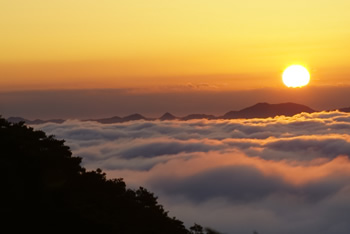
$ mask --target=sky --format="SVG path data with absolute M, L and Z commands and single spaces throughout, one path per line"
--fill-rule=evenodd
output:
M 128 185 L 135 188 L 142 185 L 156 194 L 166 210 L 189 226 L 195 223 L 211 227 L 225 233 L 269 233 L 348 234 L 350 229 L 348 218 L 350 211 L 350 134 L 350 114 L 336 111 L 337 108 L 350 107 L 350 0 L 216 0 L 179 0 L 175 1 L 153 0 L 30 0 L 0 0 L 0 115 L 6 118 L 14 116 L 30 119 L 67 119 L 63 124 L 48 123 L 32 126 L 67 142 L 75 156 L 80 156 L 85 167 L 89 169 L 103 168 L 109 178 L 123 177 Z M 310 114 L 302 113 L 292 117 L 279 116 L 274 118 L 259 119 L 169 121 L 134 121 L 106 125 L 83 120 L 95 118 L 121 117 L 136 113 L 149 117 L 161 117 L 166 111 L 180 117 L 190 114 L 209 114 L 221 116 L 230 111 L 242 109 L 260 102 L 276 103 L 291 102 L 307 105 L 318 112 Z M 300 64 L 308 69 L 311 79 L 309 85 L 301 88 L 287 88 L 282 81 L 282 73 L 289 65 Z
M 0 0 L 0 92 L 24 90 L 97 89 L 169 89 L 190 84 L 220 91 L 272 87 L 285 89 L 281 81 L 281 74 L 288 65 L 299 63 L 307 67 L 311 74 L 311 85 L 349 85 L 350 65 L 349 45 L 350 37 L 350 2 L 346 0 L 310 0 L 306 1 L 256 0 L 241 1 L 221 0 L 217 1 L 193 0 L 164 1 L 158 0 L 132 0 L 128 1 L 110 0 L 95 1 L 87 0 L 54 0 L 50 1 L 38 0 Z
M 270 104 L 279 103 L 292 102 L 305 105 L 317 111 L 326 110 L 332 110 L 341 108 L 350 107 L 350 96 L 349 87 L 306 87 L 298 89 L 281 89 L 267 88 L 263 89 L 216 91 L 206 90 L 201 89 L 201 86 L 187 85 L 168 90 L 139 92 L 140 90 L 117 89 L 87 90 L 51 90 L 0 92 L 0 115 L 6 118 L 13 117 L 20 117 L 32 120 L 37 119 L 79 119 L 83 120 L 97 118 L 107 118 L 115 116 L 122 117 L 137 113 L 150 118 L 158 118 L 167 112 L 179 117 L 186 116 L 190 114 L 209 114 L 217 116 L 221 116 L 230 111 L 239 110 L 263 102 L 272 103 Z
M 134 0 L 126 1 L 54 0 L 50 1 L 2 0 L 0 4 L 0 114 L 5 117 L 16 116 L 27 118 L 61 118 L 80 119 L 128 115 L 136 112 L 154 118 L 168 111 L 179 116 L 195 113 L 221 115 L 232 110 L 238 110 L 260 102 L 278 103 L 285 102 L 294 102 L 307 105 L 316 110 L 326 110 L 348 107 L 350 84 L 350 14 L 350 2 L 346 0 L 298 0 L 294 1 L 266 0 L 233 1 L 225 0 L 213 1 L 195 0 L 187 1 Z M 309 85 L 302 88 L 287 88 L 282 81 L 282 72 L 291 64 L 301 64 L 309 70 L 311 77 Z
M 255 230 L 259 233 L 277 234 L 281 233 L 298 234 L 302 233 L 315 234 L 348 234 L 350 229 L 348 217 L 350 210 L 350 134 L 350 113 L 335 112 L 317 112 L 310 114 L 304 113 L 289 117 L 282 116 L 264 119 L 206 120 L 176 121 L 133 121 L 115 124 L 102 124 L 95 122 L 72 120 L 67 121 L 62 124 L 49 123 L 32 126 L 65 141 L 75 156 L 80 156 L 84 167 L 90 170 L 100 168 L 107 173 L 108 178 L 123 178 L 130 188 L 145 187 L 154 193 L 171 217 L 175 216 L 189 227 L 195 223 L 211 227 L 223 233 L 232 233 L 251 234 Z

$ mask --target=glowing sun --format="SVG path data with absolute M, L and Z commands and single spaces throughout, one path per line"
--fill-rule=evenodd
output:
M 291 87 L 295 88 L 298 87 L 302 87 L 308 84 L 310 80 L 310 75 L 307 69 L 304 67 L 300 65 L 291 65 L 284 70 L 282 77 L 283 82 L 287 87 Z

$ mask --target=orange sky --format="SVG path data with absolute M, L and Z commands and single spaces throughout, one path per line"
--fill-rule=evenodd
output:
M 262 87 L 282 87 L 281 74 L 284 68 L 290 64 L 299 63 L 308 67 L 311 73 L 311 84 L 316 85 L 350 84 L 350 14 L 350 2 L 346 0 L 297 0 L 293 1 L 269 0 L 229 1 L 177 0 L 179 1 L 143 0 L 122 1 L 108 0 L 98 1 L 76 0 L 54 0 L 50 1 L 38 0 L 2 1 L 0 9 L 0 90 L 80 88 L 126 88 L 164 86 L 177 86 L 192 84 L 219 89 L 246 89 Z

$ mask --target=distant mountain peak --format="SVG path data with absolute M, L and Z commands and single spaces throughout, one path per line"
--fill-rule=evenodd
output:
M 159 119 L 162 120 L 172 120 L 177 119 L 177 117 L 168 112 L 166 112 L 166 113 L 162 115 Z
M 121 119 L 124 121 L 139 120 L 144 119 L 144 120 L 148 119 L 140 114 L 136 113 L 134 114 L 133 114 L 126 116 Z
M 277 104 L 271 104 L 264 102 L 261 103 L 258 103 L 254 105 L 243 109 L 239 111 L 231 111 L 225 114 L 222 118 L 226 119 L 243 118 L 261 118 L 274 117 L 279 115 L 290 116 L 304 112 L 311 113 L 316 111 L 304 105 L 294 103 L 290 102 Z

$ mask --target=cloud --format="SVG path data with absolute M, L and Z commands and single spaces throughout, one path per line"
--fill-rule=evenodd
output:
M 102 168 L 109 177 L 123 177 L 131 187 L 145 186 L 158 195 L 161 203 L 175 216 L 185 221 L 188 226 L 195 222 L 210 226 L 225 233 L 250 233 L 254 230 L 264 233 L 319 233 L 334 234 L 349 233 L 350 225 L 346 218 L 350 210 L 350 114 L 336 111 L 331 112 L 304 113 L 289 117 L 281 116 L 263 119 L 211 120 L 169 121 L 136 121 L 114 124 L 103 124 L 70 120 L 60 124 L 49 123 L 33 126 L 61 139 L 65 139 L 75 155 L 82 157 L 84 166 L 90 169 Z
M 215 198 L 223 197 L 236 202 L 243 202 L 252 201 L 263 198 L 275 192 L 282 192 L 288 189 L 280 178 L 270 176 L 266 176 L 260 171 L 253 167 L 239 165 L 232 166 L 220 167 L 199 173 L 186 178 L 178 179 L 169 176 L 168 178 L 164 177 L 157 181 L 153 181 L 155 187 L 166 192 L 166 193 L 174 195 L 179 194 L 187 196 L 194 202 L 201 202 Z

